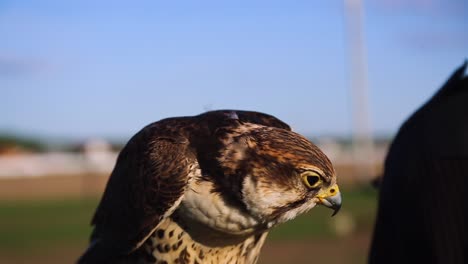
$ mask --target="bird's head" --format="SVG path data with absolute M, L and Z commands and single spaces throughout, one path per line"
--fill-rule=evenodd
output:
M 238 197 L 245 206 L 250 215 L 266 224 L 270 227 L 279 223 L 283 223 L 312 208 L 317 204 L 326 206 L 334 210 L 333 215 L 337 213 L 341 206 L 341 195 L 336 180 L 336 174 L 329 159 L 320 149 L 304 137 L 294 132 L 279 128 L 250 124 L 245 124 L 236 132 L 232 132 L 229 137 L 225 137 L 224 142 L 225 146 L 219 158 L 219 162 L 227 175 L 238 175 L 240 179 L 237 192 Z

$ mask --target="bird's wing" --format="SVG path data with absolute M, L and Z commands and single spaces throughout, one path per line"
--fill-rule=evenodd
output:
M 159 222 L 173 212 L 182 199 L 189 177 L 189 164 L 194 161 L 190 156 L 187 139 L 179 135 L 173 130 L 158 127 L 158 122 L 143 129 L 130 140 L 120 154 L 115 167 L 110 177 L 103 196 L 92 221 L 95 228 L 92 235 L 90 247 L 78 263 L 86 263 L 109 262 L 111 257 L 128 254 L 140 246 L 156 228 Z

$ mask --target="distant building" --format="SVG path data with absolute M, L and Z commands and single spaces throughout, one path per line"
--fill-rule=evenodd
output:
M 91 172 L 106 173 L 110 171 L 113 167 L 115 163 L 116 158 L 116 154 L 112 150 L 112 146 L 107 141 L 100 139 L 91 139 L 87 141 L 82 145 L 82 154 L 85 160 L 86 165 L 88 166 L 88 170 Z
M 118 154 L 111 149 L 111 145 L 104 140 L 94 139 L 85 142 L 72 149 L 74 152 L 55 152 L 35 153 L 19 149 L 11 148 L 7 149 L 3 147 L 0 157 L 0 178 L 25 177 L 35 177 L 53 175 L 65 175 L 96 174 L 109 174 L 114 166 Z

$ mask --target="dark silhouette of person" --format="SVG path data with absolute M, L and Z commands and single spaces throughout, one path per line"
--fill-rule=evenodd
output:
M 450 78 L 439 91 L 402 125 L 392 143 L 386 158 L 384 173 L 380 188 L 378 211 L 368 263 L 433 263 L 456 264 L 468 263 L 468 78 L 464 75 L 467 65 L 466 61 Z

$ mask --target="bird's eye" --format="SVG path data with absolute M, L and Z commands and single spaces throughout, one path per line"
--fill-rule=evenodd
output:
M 314 188 L 320 185 L 321 181 L 321 179 L 317 172 L 307 172 L 303 174 L 303 179 L 306 186 L 310 188 Z

